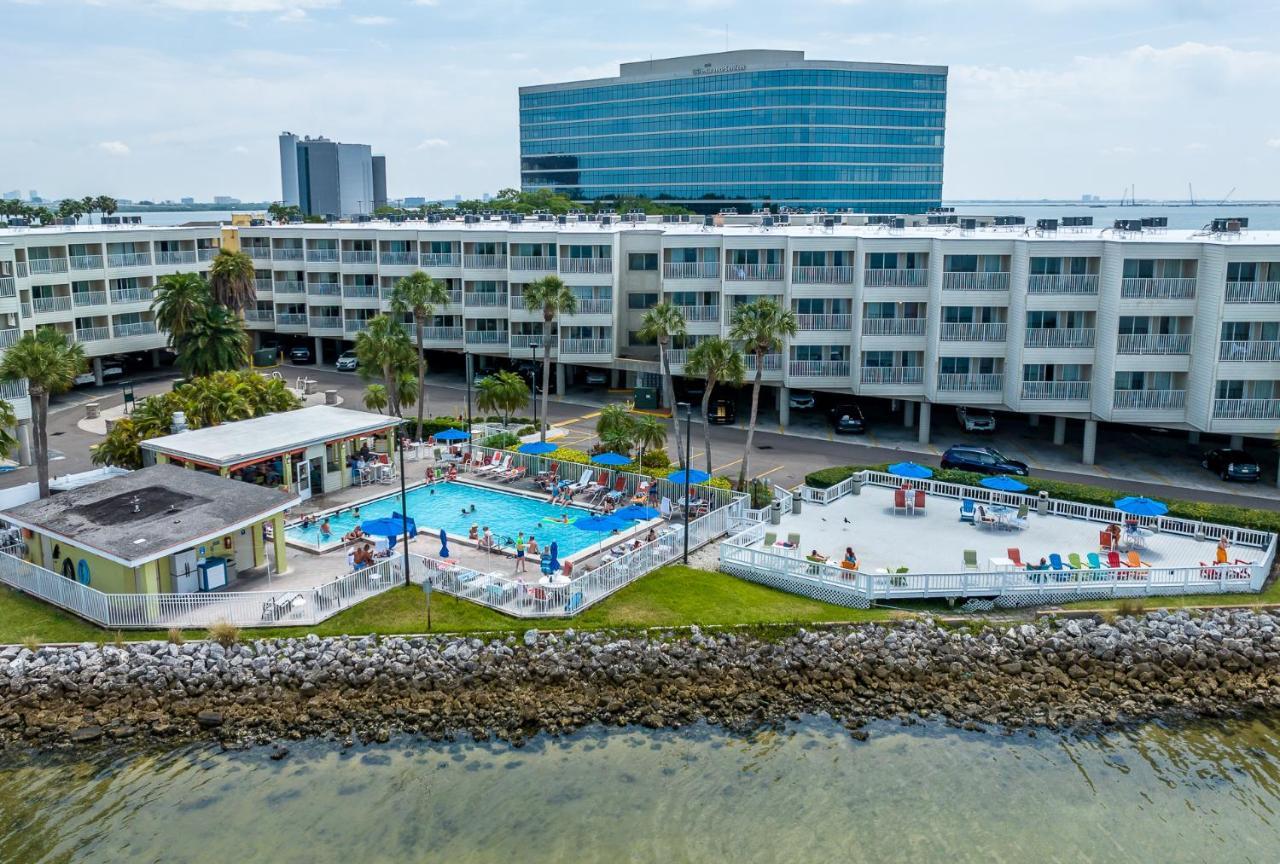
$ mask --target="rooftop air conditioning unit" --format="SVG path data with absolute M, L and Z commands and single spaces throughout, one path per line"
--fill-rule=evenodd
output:
M 1140 232 L 1143 228 L 1143 220 L 1139 219 L 1115 219 L 1113 225 L 1113 229 L 1119 231 Z
M 715 225 L 715 218 L 712 216 L 703 216 L 703 225 L 706 227 L 711 227 Z
M 888 217 L 886 224 L 892 229 L 905 229 L 906 225 L 906 219 L 902 217 Z
M 1036 220 L 1036 229 L 1039 231 L 1057 232 L 1059 223 L 1057 219 L 1045 219 L 1044 218 Z
M 1168 228 L 1168 218 L 1161 216 L 1153 216 L 1151 217 L 1142 217 L 1140 221 L 1144 228 Z
M 974 230 L 977 226 L 977 222 L 976 218 L 959 218 L 959 227 L 964 230 Z
M 567 225 L 568 221 L 568 217 L 565 215 L 561 215 L 557 217 L 557 224 L 562 225 Z
M 774 217 L 771 215 L 766 215 L 761 217 L 761 223 L 762 227 L 770 228 L 774 226 Z

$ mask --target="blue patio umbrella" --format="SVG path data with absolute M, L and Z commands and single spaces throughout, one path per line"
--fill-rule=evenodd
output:
M 615 530 L 621 530 L 631 526 L 628 522 L 611 515 L 612 516 L 585 517 L 579 518 L 572 524 L 580 530 L 596 532 L 607 532 Z
M 900 477 L 911 479 L 926 479 L 931 477 L 934 472 L 930 469 L 912 462 L 900 462 L 892 464 L 888 468 L 888 473 Z
M 552 541 L 550 548 L 550 564 L 553 572 L 560 569 L 561 565 L 558 559 L 558 541 Z
M 366 535 L 386 537 L 392 539 L 400 537 L 404 531 L 404 524 L 399 516 L 392 516 L 366 520 L 359 526 Z M 408 522 L 409 533 L 416 533 L 416 526 L 411 518 Z
M 605 466 L 612 467 L 626 465 L 630 463 L 631 459 L 625 456 L 615 453 L 610 452 L 596 455 L 591 458 L 592 463 Z
M 1129 515 L 1153 517 L 1164 515 L 1168 513 L 1168 507 L 1161 502 L 1146 497 L 1139 496 L 1135 497 L 1126 497 L 1114 501 L 1114 506 L 1119 510 Z
M 619 518 L 633 520 L 642 520 L 655 518 L 660 515 L 658 510 L 644 505 L 631 505 L 615 511 L 612 515 Z
M 691 469 L 687 472 L 684 470 L 677 471 L 667 476 L 667 480 L 678 485 L 684 485 L 686 481 L 686 472 L 688 475 L 688 483 L 693 484 L 703 483 L 710 479 L 710 474 L 696 469 Z
M 1000 491 L 1015 492 L 1019 492 L 1026 491 L 1029 487 L 1025 484 L 1011 477 L 1004 475 L 986 477 L 980 480 L 979 484 L 984 487 Z
M 536 455 L 543 455 L 554 451 L 558 449 L 557 445 L 547 442 L 531 442 L 520 445 L 518 449 L 521 453 Z
M 447 532 L 442 528 L 439 533 L 439 537 L 441 545 L 439 556 L 442 559 L 447 559 L 450 555 L 450 554 L 447 544 Z
M 451 442 L 467 440 L 471 435 L 455 428 L 451 428 L 438 433 L 434 436 L 437 441 Z

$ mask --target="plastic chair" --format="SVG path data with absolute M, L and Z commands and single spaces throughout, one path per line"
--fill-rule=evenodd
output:
M 961 500 L 960 517 L 960 522 L 975 523 L 975 502 L 971 499 L 965 498 Z
M 1074 552 L 1068 554 L 1068 559 L 1073 569 L 1088 569 L 1087 565 L 1082 561 L 1079 554 Z
M 1063 561 L 1059 553 L 1050 553 L 1050 555 L 1048 556 L 1051 568 L 1056 571 L 1069 570 L 1076 569 Z
M 1118 568 L 1122 566 L 1121 558 L 1117 551 L 1112 550 L 1107 553 L 1107 566 L 1110 568 Z
M 582 592 L 574 592 L 571 596 L 565 607 L 565 612 L 570 613 L 574 612 L 582 605 L 583 597 Z
M 907 508 L 906 497 L 906 489 L 896 489 L 894 492 L 894 498 L 893 507 L 895 514 L 900 510 L 905 513 Z
M 766 548 L 771 547 L 775 544 L 777 538 L 777 534 L 773 532 L 766 532 L 764 536 L 763 546 Z
M 1024 567 L 1026 566 L 1021 558 L 1020 549 L 1016 547 L 1009 547 L 1006 552 L 1006 557 L 1015 563 L 1019 567 Z
M 787 534 L 787 541 L 791 548 L 796 549 L 800 549 L 800 534 L 797 532 L 793 532 Z
M 963 568 L 966 570 L 978 570 L 977 550 L 965 549 L 963 552 Z
M 1127 554 L 1127 565 L 1134 568 L 1150 568 L 1150 564 L 1141 560 L 1139 554 L 1135 551 L 1129 551 Z
M 1086 560 L 1090 569 L 1099 570 L 1105 569 L 1099 557 L 1098 553 L 1094 552 L 1090 552 L 1086 554 Z
M 923 512 L 926 507 L 926 494 L 925 490 L 915 490 L 914 495 L 914 502 L 913 509 L 917 512 Z

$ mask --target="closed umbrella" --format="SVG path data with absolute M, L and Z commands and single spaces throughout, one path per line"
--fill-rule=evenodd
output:
M 680 470 L 668 475 L 666 479 L 671 482 L 678 485 L 682 485 L 686 483 L 686 474 L 688 474 L 687 482 L 690 484 L 696 484 L 703 483 L 710 479 L 711 474 L 695 469 L 691 469 L 687 471 Z
M 447 559 L 450 555 L 450 554 L 447 544 L 447 532 L 442 528 L 439 533 L 439 537 L 441 545 L 439 556 L 442 559 Z
M 552 452 L 558 449 L 557 445 L 547 442 L 530 442 L 519 446 L 518 451 L 522 453 L 534 455 L 543 455 Z
M 642 520 L 655 518 L 660 515 L 658 510 L 644 505 L 630 505 L 616 511 L 613 516 L 624 519 L 638 520 Z
M 438 433 L 434 436 L 437 441 L 451 442 L 467 440 L 471 435 L 458 429 L 451 428 Z
M 611 516 L 587 517 L 579 518 L 572 525 L 580 530 L 596 532 L 606 532 L 630 527 L 628 522 L 611 515 Z
M 999 476 L 986 477 L 980 480 L 979 484 L 984 487 L 999 491 L 1016 492 L 1026 491 L 1029 487 L 1025 484 L 1011 477 L 1004 475 L 997 475 Z
M 628 457 L 615 453 L 610 452 L 596 455 L 591 458 L 592 463 L 599 465 L 610 467 L 620 466 L 629 464 L 631 461 Z
M 553 572 L 559 570 L 561 566 L 558 557 L 558 541 L 552 541 L 550 548 L 550 565 Z
M 1141 496 L 1122 498 L 1114 501 L 1114 506 L 1119 510 L 1129 515 L 1151 517 L 1163 516 L 1168 513 L 1168 506 L 1156 500 Z
M 888 473 L 900 477 L 911 479 L 925 479 L 930 478 L 933 474 L 932 470 L 924 466 L 919 465 L 913 462 L 901 462 L 892 464 L 888 468 Z

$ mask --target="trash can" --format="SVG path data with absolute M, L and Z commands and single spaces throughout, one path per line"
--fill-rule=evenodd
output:
M 256 368 L 267 368 L 277 366 L 277 356 L 275 348 L 261 348 L 253 351 L 253 366 Z
M 779 526 L 781 522 L 782 512 L 781 502 L 776 500 L 770 505 L 770 523 L 774 526 Z
M 1042 490 L 1038 494 L 1038 499 L 1036 503 L 1036 507 L 1038 515 L 1048 515 L 1049 509 L 1048 499 L 1049 497 L 1047 491 Z
M 850 494 L 860 496 L 864 481 L 862 472 L 858 472 L 853 475 L 851 485 Z
M 803 499 L 800 491 L 793 492 L 792 501 L 792 510 L 793 514 L 798 515 L 802 514 L 803 504 Z
M 652 387 L 635 387 L 633 395 L 633 407 L 637 409 L 652 410 L 656 409 L 658 405 L 657 389 Z

